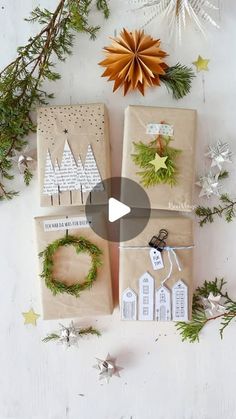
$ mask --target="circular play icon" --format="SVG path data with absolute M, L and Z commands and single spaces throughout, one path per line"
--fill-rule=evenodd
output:
M 90 225 L 96 234 L 105 239 L 114 242 L 122 242 L 130 240 L 142 232 L 148 222 L 150 215 L 150 201 L 144 189 L 137 183 L 125 177 L 112 177 L 103 181 L 100 188 L 97 184 L 92 192 L 92 194 L 99 193 L 99 189 L 107 192 L 107 201 L 105 205 L 92 204 L 89 195 L 85 207 L 86 216 L 90 221 Z M 97 217 L 97 215 L 102 213 L 104 214 L 104 223 L 101 223 L 101 217 Z M 134 222 L 135 218 L 137 222 Z

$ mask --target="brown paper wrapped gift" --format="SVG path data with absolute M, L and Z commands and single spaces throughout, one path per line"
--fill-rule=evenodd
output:
M 139 319 L 139 280 L 142 276 L 146 272 L 154 278 L 154 290 L 157 290 L 170 271 L 170 263 L 167 251 L 163 250 L 162 256 L 164 268 L 157 270 L 153 270 L 149 253 L 150 251 L 149 242 L 153 236 L 158 234 L 161 229 L 165 229 L 169 232 L 166 241 L 166 245 L 170 247 L 186 247 L 193 246 L 192 220 L 186 217 L 179 217 L 165 216 L 156 214 L 152 214 L 151 218 L 142 233 L 130 240 L 122 243 L 120 247 L 120 272 L 119 276 L 120 290 L 120 306 L 122 311 L 122 297 L 125 290 L 129 289 L 135 293 L 137 297 L 137 319 Z M 181 269 L 179 272 L 175 259 L 173 255 L 171 255 L 173 266 L 172 274 L 168 280 L 164 284 L 170 291 L 180 278 L 188 288 L 188 318 L 191 317 L 192 298 L 193 286 L 193 248 L 185 249 L 179 250 L 175 250 Z M 122 229 L 127 229 L 127 223 L 131 224 L 130 229 L 135 229 L 135 225 L 140 222 L 140 218 L 127 218 L 122 220 Z M 153 319 L 155 319 L 155 306 L 153 312 Z
M 92 204 L 102 204 L 106 202 L 108 192 L 101 188 L 95 191 L 93 189 L 95 185 L 105 179 L 110 177 L 110 159 L 108 121 L 107 111 L 103 104 L 89 104 L 87 105 L 44 107 L 38 108 L 38 129 L 37 133 L 38 143 L 38 159 L 40 194 L 40 200 L 41 206 L 57 206 L 84 205 L 88 197 Z
M 98 273 L 96 279 L 90 289 L 81 291 L 79 297 L 65 293 L 58 294 L 54 296 L 49 288 L 46 287 L 44 279 L 40 279 L 41 283 L 43 314 L 44 319 L 54 319 L 70 317 L 76 317 L 92 315 L 100 315 L 111 314 L 113 307 L 108 242 L 97 236 L 93 231 L 90 226 L 83 227 L 83 224 L 86 220 L 84 213 L 81 209 L 76 215 L 60 216 L 47 216 L 35 218 L 36 232 L 38 248 L 38 254 L 42 251 L 51 243 L 56 240 L 65 236 L 66 230 L 61 228 L 57 231 L 57 226 L 62 223 L 74 222 L 78 219 L 82 226 L 78 228 L 68 228 L 68 234 L 70 235 L 83 237 L 99 247 L 102 252 L 102 266 L 98 268 Z M 91 260 L 89 255 L 85 253 L 81 253 L 76 256 L 75 249 L 71 246 L 58 248 L 54 258 L 54 264 L 53 277 L 69 285 L 79 282 L 83 282 L 91 266 Z M 93 214 L 92 221 L 103 223 L 105 229 L 104 215 L 95 213 Z M 40 274 L 42 271 L 42 266 L 41 259 L 39 259 L 39 264 Z
M 133 162 L 131 155 L 135 152 L 133 142 L 141 141 L 147 144 L 156 137 L 146 133 L 148 124 L 159 124 L 163 121 L 167 124 L 173 126 L 174 134 L 170 145 L 182 151 L 176 159 L 176 163 L 178 171 L 177 180 L 177 184 L 172 186 L 165 184 L 161 184 L 151 187 L 145 188 L 150 200 L 151 208 L 156 209 L 164 209 L 184 211 L 192 211 L 192 194 L 194 178 L 194 150 L 195 136 L 196 114 L 196 110 L 138 106 L 129 106 L 125 112 L 124 142 L 123 151 L 122 176 L 140 183 L 140 176 L 136 173 L 143 170 Z M 125 202 L 127 198 L 125 195 L 127 191 L 124 189 L 122 192 L 122 198 Z M 137 207 L 142 207 L 142 202 L 137 202 Z

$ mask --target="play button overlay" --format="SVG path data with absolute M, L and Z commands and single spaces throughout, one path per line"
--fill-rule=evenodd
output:
M 144 188 L 139 184 L 125 177 L 112 177 L 102 181 L 103 188 L 96 185 L 87 198 L 85 209 L 87 218 L 92 220 L 91 227 L 97 235 L 106 240 L 113 242 L 125 242 L 139 235 L 145 228 L 149 220 L 151 211 L 149 198 Z M 103 194 L 103 197 L 106 196 L 104 204 L 96 204 L 96 202 L 100 202 L 98 193 Z M 101 213 L 103 216 L 104 222 L 101 222 Z
M 109 198 L 108 209 L 108 216 L 109 222 L 114 222 L 131 212 L 131 208 L 125 204 L 112 197 L 113 198 Z

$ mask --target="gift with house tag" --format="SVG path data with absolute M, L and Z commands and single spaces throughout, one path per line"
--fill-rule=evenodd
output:
M 191 318 L 191 314 L 193 286 L 193 242 L 192 219 L 181 216 L 165 216 L 156 211 L 152 211 L 152 215 L 143 231 L 135 237 L 120 244 L 120 272 L 119 276 L 120 290 L 120 298 L 121 316 L 122 320 L 161 321 L 186 321 Z M 127 229 L 127 223 L 131 224 L 129 228 L 134 229 L 136 224 L 140 224 L 140 218 L 129 218 L 121 220 L 121 232 Z M 124 309 L 127 303 L 127 297 L 126 292 L 130 293 L 130 305 L 126 312 L 134 314 L 128 314 L 124 319 Z M 161 254 L 161 263 L 155 260 L 152 254 L 155 249 Z M 137 315 L 135 319 L 133 307 L 137 307 Z
M 61 206 L 84 205 L 88 202 L 92 204 L 105 204 L 107 201 L 108 194 L 102 181 L 110 177 L 110 153 L 107 111 L 104 104 L 87 104 L 89 105 L 58 106 L 42 107 L 38 109 L 38 126 L 37 130 L 38 148 L 38 157 L 40 192 L 40 200 L 41 206 Z

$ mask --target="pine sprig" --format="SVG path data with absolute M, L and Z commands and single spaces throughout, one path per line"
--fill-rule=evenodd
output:
M 91 326 L 90 327 L 78 329 L 76 329 L 76 334 L 78 338 L 81 337 L 89 335 L 94 335 L 99 337 L 101 336 L 101 332 L 95 328 Z M 52 341 L 57 341 L 62 337 L 57 333 L 53 332 L 49 334 L 44 338 L 41 340 L 45 343 Z
M 177 176 L 178 172 L 175 161 L 177 156 L 181 153 L 181 150 L 176 149 L 169 146 L 171 139 L 170 137 L 163 136 L 161 137 L 162 145 L 162 149 L 161 156 L 167 156 L 167 160 L 165 162 L 167 168 L 161 168 L 156 173 L 154 166 L 149 162 L 154 159 L 157 152 L 158 152 L 156 140 L 151 141 L 148 145 L 140 141 L 137 143 L 133 142 L 136 153 L 132 154 L 131 156 L 135 164 L 145 170 L 137 172 L 138 175 L 141 176 L 141 182 L 145 187 L 149 187 L 154 186 L 158 184 L 163 183 L 173 186 L 177 183 Z
M 168 67 L 165 75 L 160 75 L 160 79 L 165 85 L 168 91 L 172 92 L 173 98 L 177 100 L 181 99 L 189 93 L 191 88 L 191 84 L 193 79 L 195 75 L 192 69 L 184 65 L 178 63 L 174 66 Z
M 232 222 L 236 215 L 236 200 L 232 199 L 226 194 L 222 194 L 220 197 L 220 202 L 222 203 L 217 206 L 211 207 L 198 206 L 195 211 L 195 214 L 200 218 L 199 223 L 201 227 L 206 224 L 209 223 L 213 223 L 215 218 L 215 216 L 224 217 L 225 221 L 229 223 L 230 222 Z
M 17 49 L 17 57 L 0 72 L 0 200 L 13 198 L 17 193 L 13 191 L 8 191 L 5 186 L 5 180 L 13 180 L 11 157 L 15 151 L 21 151 L 27 143 L 25 139 L 28 134 L 35 131 L 35 126 L 31 119 L 30 112 L 39 104 L 45 104 L 54 96 L 44 91 L 42 86 L 45 80 L 56 81 L 61 77 L 54 69 L 54 57 L 63 62 L 72 51 L 74 31 L 87 33 L 93 40 L 96 36 L 100 26 L 90 26 L 89 21 L 90 10 L 93 0 L 60 0 L 54 12 L 36 7 L 32 12 L 30 18 L 25 20 L 34 23 L 39 23 L 42 27 L 41 31 L 35 36 L 30 38 L 27 44 Z M 96 6 L 103 14 L 107 18 L 109 14 L 109 8 L 106 0 L 96 0 Z M 26 184 L 30 182 L 32 176 L 27 172 L 25 178 Z
M 202 330 L 206 325 L 208 323 L 216 319 L 220 319 L 220 328 L 219 330 L 221 339 L 222 339 L 225 328 L 229 325 L 232 320 L 236 318 L 236 301 L 233 301 L 229 296 L 227 292 L 224 292 L 224 287 L 226 283 L 223 278 L 218 280 L 217 278 L 213 281 L 205 281 L 203 285 L 197 288 L 193 296 L 192 319 L 190 322 L 177 322 L 176 325 L 177 330 L 179 331 L 183 341 L 188 341 L 192 343 L 199 341 L 200 334 Z M 207 298 L 211 292 L 214 295 L 220 295 L 224 301 L 225 311 L 224 313 L 211 317 L 206 317 L 205 309 L 203 305 L 202 298 Z

